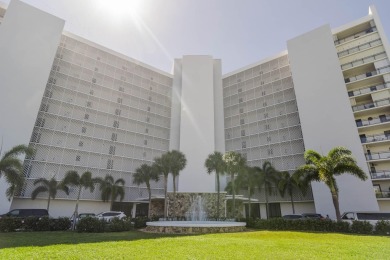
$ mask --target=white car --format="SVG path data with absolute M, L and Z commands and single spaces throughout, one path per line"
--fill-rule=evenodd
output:
M 106 211 L 108 212 L 103 212 L 96 215 L 96 219 L 97 218 L 100 220 L 104 220 L 108 222 L 109 222 L 114 218 L 122 219 L 127 217 L 126 216 L 124 213 L 125 212 L 117 211 Z

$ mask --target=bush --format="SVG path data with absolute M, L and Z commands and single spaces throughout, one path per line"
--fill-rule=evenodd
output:
M 0 232 L 13 232 L 17 230 L 22 228 L 22 220 L 17 218 L 6 217 L 2 217 L 1 219 L 0 217 Z
M 353 221 L 351 227 L 351 231 L 352 233 L 363 234 L 372 234 L 373 230 L 373 225 L 372 225 L 367 221 Z
M 104 232 L 105 230 L 105 224 L 104 220 L 100 220 L 96 218 L 88 217 L 87 217 L 79 220 L 76 226 L 76 229 L 79 233 L 84 232 L 93 233 L 97 233 Z
M 71 222 L 69 218 L 67 217 L 61 217 L 57 219 L 50 219 L 50 230 L 53 231 L 64 231 L 69 230 L 71 226 Z
M 382 235 L 390 235 L 390 221 L 381 220 L 377 222 L 375 226 L 375 233 Z
M 345 233 L 347 233 L 351 231 L 350 228 L 350 224 L 351 223 L 342 221 L 338 222 L 337 221 L 335 222 L 334 223 L 334 232 Z
M 146 222 L 147 222 L 150 220 L 146 217 L 137 217 L 131 220 L 134 222 L 134 226 L 136 229 L 145 228 L 146 226 Z
M 36 223 L 36 229 L 33 230 L 36 231 L 50 231 L 50 221 L 49 217 L 46 216 L 44 217 L 39 218 L 37 222 Z
M 118 232 L 127 231 L 131 230 L 131 220 L 129 219 L 123 219 L 113 218 L 109 223 L 107 229 L 110 232 Z

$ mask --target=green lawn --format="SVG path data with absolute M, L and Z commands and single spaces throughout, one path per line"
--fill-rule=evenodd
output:
M 148 234 L 136 232 L 90 234 L 81 234 L 69 232 L 4 233 L 0 233 L 0 259 L 45 259 L 49 258 L 66 259 L 107 259 L 111 258 L 142 259 L 390 259 L 390 237 L 349 235 L 328 233 L 327 234 L 294 232 L 257 231 L 239 233 L 190 236 L 167 236 Z

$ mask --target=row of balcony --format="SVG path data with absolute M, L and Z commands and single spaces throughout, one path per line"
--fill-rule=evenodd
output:
M 379 59 L 385 58 L 387 57 L 386 52 L 382 52 L 362 58 L 354 60 L 354 61 L 346 63 L 341 65 L 341 69 L 344 70 L 348 69 L 361 65 L 372 62 Z
M 349 91 L 348 93 L 349 97 L 351 97 L 368 93 L 380 90 L 389 88 L 390 86 L 390 82 L 386 82 L 383 84 L 367 87 L 361 88 L 353 91 Z
M 390 178 L 390 171 L 371 171 L 371 178 L 374 179 L 381 179 Z
M 367 49 L 371 47 L 374 47 L 379 45 L 383 43 L 382 42 L 381 39 L 375 39 L 375 40 L 359 45 L 343 51 L 341 51 L 338 53 L 338 57 L 340 58 L 348 55 L 351 54 Z
M 390 122 L 390 115 L 382 115 L 378 117 L 369 117 L 369 119 L 367 120 L 360 120 L 360 119 L 355 121 L 357 126 L 357 127 L 361 127 L 366 126 L 379 124 L 387 122 Z
M 349 78 L 345 78 L 345 83 L 350 83 L 355 81 L 364 79 L 365 78 L 371 77 L 376 75 L 381 74 L 388 72 L 390 72 L 390 65 L 388 65 L 383 67 L 382 67 L 370 72 L 367 72 L 359 75 L 353 76 Z
M 371 160 L 381 160 L 390 159 L 390 151 L 383 151 L 385 152 L 368 153 L 365 154 L 366 160 L 370 161 Z
M 360 105 L 352 106 L 353 111 L 355 112 L 367 109 L 371 109 L 372 108 L 385 106 L 390 104 L 390 98 L 386 98 L 384 99 L 378 100 L 371 103 L 364 104 Z
M 389 198 L 390 200 L 390 192 L 375 192 L 376 196 L 376 198 Z
M 357 33 L 351 36 L 349 36 L 345 38 L 334 41 L 334 43 L 336 46 L 345 42 L 349 41 L 353 39 L 355 39 L 367 34 L 374 32 L 378 31 L 377 30 L 376 26 L 374 26 L 362 31 Z
M 360 137 L 361 141 L 361 143 L 370 143 L 374 142 L 390 140 L 390 134 L 380 134 L 376 135 L 372 135 L 362 136 Z

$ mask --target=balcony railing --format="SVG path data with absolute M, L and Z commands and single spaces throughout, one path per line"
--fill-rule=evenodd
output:
M 374 76 L 380 74 L 388 72 L 390 72 L 390 65 L 388 65 L 383 67 L 382 67 L 370 72 L 366 72 L 366 73 L 350 77 L 351 78 L 345 78 L 345 83 L 349 83 L 352 82 L 366 78 Z
M 385 82 L 384 84 L 373 86 L 363 88 L 357 89 L 359 90 L 349 91 L 348 93 L 349 97 L 356 96 L 356 95 L 360 95 L 376 91 L 388 88 L 390 88 L 390 82 Z
M 354 60 L 354 61 L 346 63 L 341 65 L 341 69 L 343 70 L 351 68 L 364 64 L 372 62 L 379 59 L 387 57 L 386 56 L 386 52 L 382 52 L 362 58 Z
M 369 153 L 365 154 L 366 158 L 366 160 L 375 160 L 390 159 L 390 152 L 388 151 L 384 151 L 386 152 Z
M 390 104 L 390 98 L 385 98 L 387 99 L 383 99 L 375 101 L 371 103 L 361 105 L 353 106 L 352 107 L 352 108 L 354 112 L 363 110 L 378 107 L 385 106 Z
M 390 200 L 390 192 L 376 192 L 376 198 L 389 198 Z
M 376 172 L 371 172 L 371 178 L 374 179 L 390 178 L 390 171 L 374 171 Z
M 368 29 L 357 33 L 351 36 L 341 39 L 334 41 L 334 44 L 337 45 L 338 45 L 345 42 L 349 41 L 353 39 L 359 38 L 359 37 L 367 34 L 370 33 L 377 31 L 377 30 L 376 26 L 374 26 Z
M 380 134 L 378 135 L 368 135 L 364 137 L 360 137 L 362 143 L 369 143 L 381 141 L 390 140 L 390 134 Z
M 383 115 L 385 116 L 375 117 L 371 117 L 371 119 L 367 120 L 356 120 L 356 123 L 357 127 L 361 127 L 370 125 L 374 125 L 387 122 L 390 122 L 390 115 Z
M 368 48 L 377 46 L 381 44 L 383 44 L 382 43 L 381 39 L 375 39 L 375 40 L 359 45 L 343 51 L 338 52 L 338 57 L 340 57 L 340 58 L 344 56 L 358 52 L 362 50 L 368 49 Z

